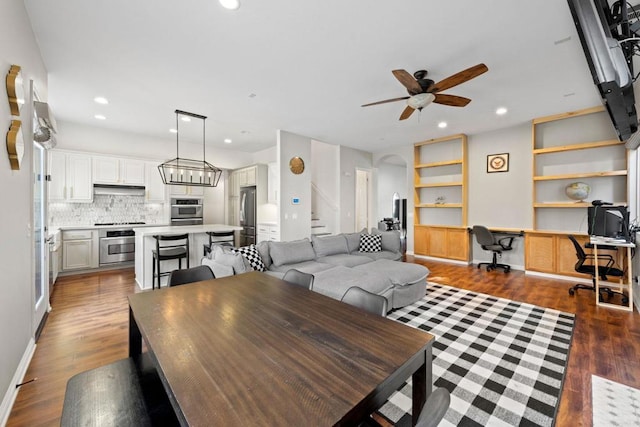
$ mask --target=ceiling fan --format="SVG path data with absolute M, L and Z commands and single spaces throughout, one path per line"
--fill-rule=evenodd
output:
M 415 109 L 421 110 L 432 102 L 449 106 L 462 107 L 466 106 L 472 99 L 453 95 L 441 94 L 440 92 L 461 84 L 474 78 L 488 71 L 487 65 L 481 63 L 450 76 L 436 83 L 432 80 L 426 78 L 427 74 L 427 70 L 421 70 L 414 72 L 413 77 L 405 70 L 401 69 L 391 71 L 397 79 L 407 90 L 410 96 L 389 99 L 362 105 L 364 107 L 403 100 L 407 100 L 407 106 L 402 113 L 399 120 L 404 120 L 410 117 Z

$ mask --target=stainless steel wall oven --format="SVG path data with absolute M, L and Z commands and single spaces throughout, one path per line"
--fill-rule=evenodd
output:
M 203 224 L 203 200 L 198 198 L 194 199 L 189 199 L 171 198 L 171 225 L 199 225 Z
M 135 232 L 131 229 L 101 229 L 99 232 L 99 262 L 100 266 L 104 266 L 133 261 L 135 257 Z

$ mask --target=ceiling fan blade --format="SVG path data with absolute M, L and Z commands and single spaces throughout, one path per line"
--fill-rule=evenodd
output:
M 413 76 L 405 70 L 401 69 L 399 70 L 393 70 L 392 72 L 393 74 L 401 84 L 407 88 L 412 95 L 423 92 L 423 89 Z
M 362 105 L 362 107 L 370 106 L 375 105 L 393 102 L 404 100 L 411 98 L 408 96 L 404 96 L 406 97 L 402 97 L 384 100 Z
M 488 71 L 488 67 L 484 64 L 479 64 L 464 70 L 444 79 L 441 81 L 433 85 L 429 88 L 429 92 L 436 93 L 453 87 L 463 83 L 476 77 Z
M 439 104 L 457 107 L 463 107 L 467 105 L 471 100 L 471 99 L 463 97 L 453 95 L 441 94 L 435 94 L 435 99 L 432 101 Z
M 404 120 L 410 117 L 415 110 L 413 107 L 409 106 L 407 106 L 402 113 L 399 119 L 400 120 Z

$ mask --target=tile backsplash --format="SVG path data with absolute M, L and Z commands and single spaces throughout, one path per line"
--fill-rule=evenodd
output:
M 95 223 L 144 222 L 148 224 L 159 224 L 168 222 L 164 217 L 164 204 L 146 204 L 144 196 L 98 195 L 94 195 L 93 203 L 49 203 L 49 226 L 90 225 Z

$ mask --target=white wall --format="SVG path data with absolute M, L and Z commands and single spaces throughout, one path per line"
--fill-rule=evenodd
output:
M 21 114 L 25 144 L 25 153 L 20 171 L 12 171 L 4 147 L 0 156 L 0 196 L 4 203 L 0 224 L 0 270 L 2 274 L 2 283 L 0 287 L 0 400 L 0 425 L 8 412 L 15 392 L 14 377 L 33 336 L 32 314 L 33 298 L 33 246 L 30 231 L 32 224 L 32 195 L 31 176 L 32 150 L 29 127 L 23 125 L 30 122 L 31 107 L 26 106 Z M 21 66 L 25 85 L 25 92 L 29 93 L 29 80 L 33 79 L 41 99 L 47 100 L 47 75 L 23 2 L 19 0 L 3 0 L 0 18 L 0 68 L 3 79 L 12 64 Z M 3 141 L 10 126 L 11 115 L 6 92 L 4 88 L 0 92 L 0 125 Z
M 279 130 L 277 148 L 280 170 L 280 207 L 279 218 L 281 241 L 287 241 L 310 237 L 311 225 L 311 169 L 309 165 L 311 161 L 311 139 L 297 134 Z M 306 166 L 304 172 L 296 175 L 289 170 L 289 162 L 291 158 L 296 156 L 302 158 Z M 300 203 L 294 206 L 291 202 L 293 197 L 300 198 Z
M 340 232 L 345 233 L 355 232 L 355 208 L 356 168 L 372 170 L 373 166 L 372 160 L 373 156 L 372 153 L 362 151 L 343 146 L 340 146 L 340 175 L 339 179 L 340 191 Z M 374 224 L 369 224 L 369 229 L 372 226 L 377 227 L 377 222 Z M 371 200 L 372 206 L 375 206 L 375 201 Z M 372 190 L 371 197 L 375 197 Z
M 377 168 L 377 205 L 375 218 L 379 221 L 386 217 L 392 217 L 393 201 L 392 203 L 394 193 L 398 192 L 400 199 L 408 198 L 407 194 L 409 189 L 407 182 L 407 165 L 403 166 L 381 162 Z
M 318 141 L 312 140 L 311 145 L 311 181 L 317 190 L 312 191 L 312 209 L 314 218 L 318 218 L 320 225 L 325 225 L 327 231 L 333 233 L 339 230 L 340 212 L 339 161 L 339 146 L 329 144 Z

